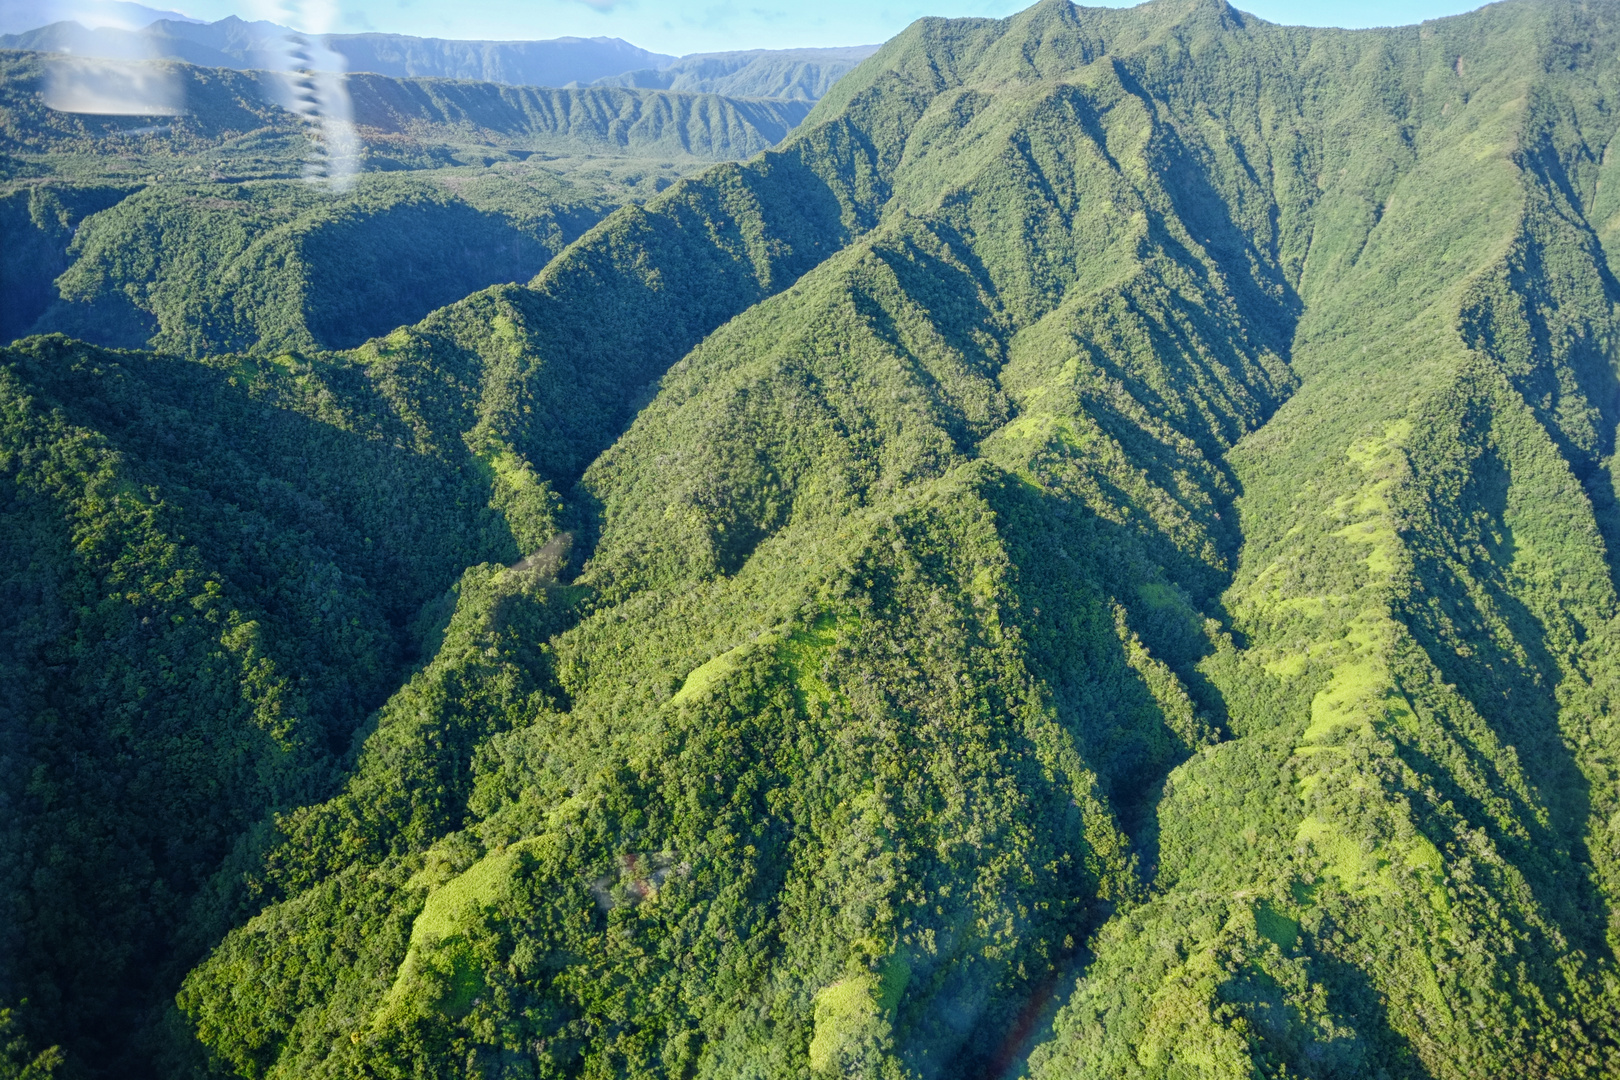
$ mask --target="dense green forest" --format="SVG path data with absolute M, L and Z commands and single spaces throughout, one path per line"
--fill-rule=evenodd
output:
M 560 249 L 530 281 L 475 290 L 408 325 L 338 337 L 388 300 L 335 280 L 341 320 L 222 323 L 241 287 L 161 310 L 159 351 L 117 350 L 60 334 L 28 337 L 0 352 L 0 719 L 0 1076 L 333 1077 L 1414 1078 L 1620 1076 L 1620 650 L 1616 228 L 1620 228 L 1620 2 L 1519 0 L 1401 30 L 1279 28 L 1212 0 L 1097 10 L 1046 0 L 1008 19 L 920 20 L 837 83 L 779 146 L 626 201 L 567 243 L 562 195 L 472 194 Z M 62 280 L 66 304 L 143 257 L 138 224 L 199 193 L 121 190 L 112 175 L 7 210 L 84 238 Z M 349 200 L 436 207 L 426 174 L 357 184 Z M 291 252 L 339 227 L 343 210 L 278 225 Z M 241 184 L 242 213 L 273 217 L 299 197 Z
M 312 140 L 304 120 L 273 103 L 265 74 L 179 67 L 189 112 L 174 118 L 91 116 L 53 111 L 41 100 L 47 61 L 37 53 L 0 53 L 0 224 L 7 241 L 0 253 L 0 342 L 33 333 L 59 332 L 103 346 L 148 348 L 188 356 L 352 348 L 492 284 L 529 281 L 564 247 L 620 205 L 641 201 L 719 160 L 746 157 L 781 140 L 808 112 L 808 102 L 743 100 L 708 94 L 614 89 L 562 90 L 365 75 L 347 80 L 362 148 L 358 181 L 345 192 L 308 184 L 301 177 Z
M 361 171 L 390 171 L 586 155 L 709 163 L 746 158 L 777 142 L 808 113 L 809 103 L 608 87 L 554 89 L 437 79 L 396 79 L 362 73 L 348 79 Z M 37 52 L 0 51 L 0 182 L 49 177 L 108 180 L 298 178 L 312 136 L 303 118 L 278 104 L 286 94 L 275 73 L 204 68 L 185 64 L 152 64 L 175 79 L 186 111 L 173 117 L 107 116 L 56 111 L 45 104 L 48 56 Z
M 606 215 L 613 203 L 542 170 L 363 176 L 353 189 L 338 198 L 298 180 L 227 184 L 152 184 L 107 209 L 74 222 L 61 260 L 17 259 L 17 275 L 35 285 L 35 302 L 10 323 L 11 332 L 60 332 L 108 346 L 144 347 L 196 356 L 235 350 L 272 351 L 351 347 L 495 282 L 528 280 L 558 251 Z M 67 232 L 73 217 L 56 185 L 30 185 L 0 201 L 27 237 Z M 86 190 L 74 186 L 65 192 L 70 198 Z M 38 216 L 47 229 L 29 228 Z

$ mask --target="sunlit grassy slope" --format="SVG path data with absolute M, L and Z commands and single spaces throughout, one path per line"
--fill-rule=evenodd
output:
M 1620 739 L 1615 713 L 1615 337 L 1613 96 L 1620 83 L 1620 5 L 1520 0 L 1406 30 L 1280 29 L 1211 0 L 1162 0 L 1124 11 L 1046 1 L 1007 20 L 922 20 L 838 83 L 783 146 L 610 214 L 525 286 L 497 286 L 351 351 L 237 370 L 246 399 L 340 429 L 388 431 L 375 452 L 450 470 L 469 493 L 453 521 L 491 523 L 489 548 L 451 548 L 420 580 L 448 588 L 414 623 L 423 664 L 366 723 L 322 704 L 358 753 L 328 799 L 291 786 L 252 793 L 210 842 L 251 835 L 240 859 L 194 906 L 178 1014 L 141 1028 L 151 1059 L 244 1076 L 1601 1077 L 1620 1072 Z M 69 354 L 81 373 L 230 368 L 95 352 L 54 338 L 12 350 L 14 432 L 114 429 L 45 396 Z M 43 998 L 29 1034 L 100 1063 L 60 964 L 38 951 L 6 973 L 13 995 Z M 19 521 L 50 522 L 100 489 L 8 448 Z M 47 802 L 32 792 L 11 826 L 19 869 L 40 856 Z M 76 575 L 139 563 L 132 535 L 73 556 Z M 201 766 L 152 747 L 153 770 L 189 793 Z M 44 651 L 81 615 L 28 623 Z M 22 934 L 73 937 L 72 925 L 36 914 Z M 187 521 L 178 480 L 146 488 Z M 48 760 L 41 775 L 70 792 L 84 782 Z M 15 446 L 64 446 L 66 434 L 9 435 Z M 117 467 L 177 456 L 156 442 Z M 251 809 L 286 812 L 251 832 Z

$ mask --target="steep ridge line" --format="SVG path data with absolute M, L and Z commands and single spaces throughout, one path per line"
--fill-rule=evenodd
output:
M 447 136 L 464 135 L 491 150 L 635 152 L 648 157 L 681 152 L 712 160 L 741 160 L 775 144 L 807 114 L 808 103 L 619 87 L 545 88 L 431 78 L 397 78 L 361 72 L 346 80 L 362 145 L 361 167 L 371 158 L 387 159 L 392 135 L 454 142 Z M 305 139 L 300 117 L 280 107 L 286 93 L 274 72 L 231 70 L 152 61 L 151 65 L 173 77 L 186 104 L 185 111 L 154 124 L 151 117 L 101 116 L 52 110 L 43 101 L 48 53 L 0 50 L 5 72 L 6 116 L 0 146 L 9 156 L 88 151 L 123 153 L 167 149 L 175 155 L 206 149 L 231 150 L 245 139 L 262 154 L 268 142 Z
M 786 146 L 609 216 L 526 287 L 497 287 L 343 357 L 320 358 L 309 375 L 375 387 L 406 446 L 477 471 L 523 552 L 574 525 L 587 558 L 568 588 L 492 567 L 467 572 L 435 658 L 379 716 L 343 793 L 286 816 L 259 882 L 268 901 L 187 977 L 179 1004 L 210 1053 L 240 1075 L 612 1070 L 629 1074 L 998 1075 L 1026 1060 L 1033 1075 L 1606 1075 L 1616 1067 L 1620 742 L 1608 701 L 1613 665 L 1614 280 L 1602 247 L 1615 39 L 1610 7 L 1524 0 L 1409 29 L 1348 33 L 1271 27 L 1213 0 L 1092 11 L 1049 0 L 1008 20 L 923 20 L 838 84 Z

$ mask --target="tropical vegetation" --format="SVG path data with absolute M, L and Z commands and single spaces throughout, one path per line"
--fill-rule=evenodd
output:
M 781 144 L 608 212 L 526 282 L 491 285 L 363 342 L 213 341 L 181 310 L 162 351 L 119 351 L 60 335 L 28 337 L 0 353 L 3 571 L 0 992 L 6 1075 L 578 1077 L 1613 1077 L 1620 1073 L 1620 776 L 1616 348 L 1620 7 L 1606 0 L 1511 0 L 1459 17 L 1377 32 L 1280 28 L 1212 0 L 1095 10 L 1046 0 L 1008 19 L 920 20 L 837 83 Z

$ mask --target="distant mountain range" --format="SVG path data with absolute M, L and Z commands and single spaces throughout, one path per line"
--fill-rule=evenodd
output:
M 553 88 L 356 74 L 346 79 L 356 133 L 354 190 L 329 197 L 301 182 L 310 149 L 305 118 L 278 105 L 274 75 L 169 63 L 186 112 L 159 118 L 67 112 L 46 105 L 47 66 L 37 53 L 0 52 L 0 253 L 0 344 L 25 333 L 58 331 L 102 345 L 150 347 L 184 355 L 354 346 L 492 284 L 529 280 L 557 253 L 621 203 L 643 200 L 710 163 L 746 159 L 781 141 L 813 108 L 803 100 L 738 100 L 715 95 L 617 87 Z M 60 176 L 45 194 L 37 179 Z M 128 257 L 145 250 L 156 260 Z
M 876 46 L 833 49 L 759 50 L 678 57 L 651 52 L 616 38 L 562 38 L 534 41 L 470 41 L 370 33 L 326 36 L 323 41 L 351 72 L 369 72 L 394 77 L 435 77 L 523 85 L 562 87 L 592 84 L 817 101 L 834 82 L 872 52 Z M 0 37 L 0 47 L 98 57 L 178 60 L 204 66 L 243 70 L 266 67 L 294 31 L 267 21 L 248 22 L 233 16 L 208 24 L 163 17 L 140 29 L 87 25 L 71 19 Z
M 62 20 L 72 20 L 89 27 L 116 27 L 128 30 L 137 30 L 159 20 L 170 20 L 183 23 L 198 23 L 203 22 L 176 11 L 153 8 L 130 0 L 0 0 L 0 34 L 20 33 Z
M 573 82 L 589 82 L 635 68 L 658 67 L 675 62 L 676 57 L 653 53 L 615 38 L 565 38 L 525 42 L 458 41 L 387 34 L 330 35 L 326 45 L 345 60 L 350 71 L 367 71 L 394 77 L 444 77 L 527 85 L 561 86 Z M 91 29 L 72 21 L 59 22 L 23 33 L 0 38 L 0 47 L 95 56 L 182 60 L 202 66 L 248 69 L 266 66 L 266 54 L 274 54 L 293 31 L 267 21 L 248 22 L 233 16 L 212 23 L 196 24 L 164 19 L 137 31 L 108 28 Z
M 0 342 L 0 461 L 0 1080 L 558 1080 L 1472 1080 L 1620 1080 L 1620 0 L 1508 0 L 1417 26 L 1356 31 L 1275 25 L 1214 0 L 1094 7 L 1047 0 L 1007 18 L 919 18 L 814 104 L 628 87 L 548 88 L 358 73 L 345 79 L 356 148 L 347 187 L 317 168 L 346 150 L 311 78 L 275 105 L 280 74 L 0 53 Z M 46 104 L 75 70 L 183 83 L 186 112 L 113 115 Z M 740 76 L 691 60 L 668 83 Z
M 596 84 L 638 88 L 721 94 L 729 96 L 819 100 L 837 80 L 877 50 L 877 46 L 858 46 L 842 48 L 761 50 L 689 55 L 667 66 L 635 70 L 597 80 Z

